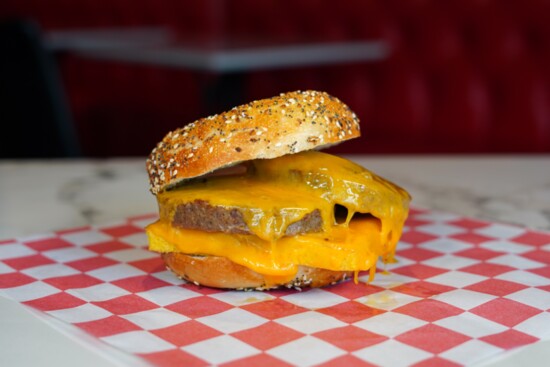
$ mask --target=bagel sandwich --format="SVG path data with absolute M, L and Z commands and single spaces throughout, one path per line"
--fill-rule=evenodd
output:
M 267 290 L 282 287 L 321 287 L 356 277 L 359 272 L 368 270 L 373 277 L 378 259 L 391 262 L 408 213 L 409 195 L 405 190 L 349 160 L 317 151 L 360 136 L 359 119 L 345 104 L 324 92 L 312 91 L 297 91 L 239 106 L 221 114 L 201 119 L 168 133 L 152 151 L 146 162 L 152 192 L 158 200 L 159 220 L 146 227 L 150 251 L 159 252 L 167 267 L 180 278 L 199 285 L 218 288 Z

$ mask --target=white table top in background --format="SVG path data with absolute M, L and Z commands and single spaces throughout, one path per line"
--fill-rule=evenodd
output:
M 255 37 L 244 39 L 231 37 L 218 40 L 196 39 L 184 39 L 168 28 L 138 28 L 77 29 L 49 32 L 45 34 L 45 44 L 48 49 L 55 52 L 66 52 L 92 59 L 127 62 L 221 73 L 242 72 L 263 69 L 274 69 L 294 67 L 383 60 L 388 56 L 390 51 L 386 43 L 379 40 L 347 40 L 331 42 L 314 42 L 306 40 L 284 41 L 275 39 L 271 40 Z

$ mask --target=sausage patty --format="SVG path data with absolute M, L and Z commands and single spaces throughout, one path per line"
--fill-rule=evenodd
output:
M 213 206 L 204 200 L 196 200 L 192 202 L 179 205 L 176 209 L 171 226 L 182 228 L 199 230 L 209 232 L 218 232 L 244 234 L 253 234 L 245 223 L 242 212 L 235 208 L 227 208 L 219 206 Z M 300 220 L 289 225 L 286 230 L 285 235 L 290 236 L 305 233 L 318 232 L 322 230 L 322 219 L 319 210 L 315 210 L 307 214 Z

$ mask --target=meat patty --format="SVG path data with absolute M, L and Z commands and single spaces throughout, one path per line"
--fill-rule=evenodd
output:
M 226 208 L 219 206 L 213 206 L 204 200 L 196 200 L 192 202 L 179 205 L 176 209 L 171 226 L 182 228 L 199 230 L 209 232 L 218 232 L 244 234 L 253 234 L 245 223 L 242 212 L 235 208 Z M 293 223 L 288 226 L 285 233 L 286 237 L 304 233 L 318 232 L 322 230 L 322 218 L 318 209 L 306 214 L 301 220 Z

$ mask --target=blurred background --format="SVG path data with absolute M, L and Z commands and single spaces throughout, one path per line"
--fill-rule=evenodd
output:
M 332 148 L 339 153 L 550 153 L 550 0 L 364 0 L 306 0 L 290 1 L 262 0 L 3 0 L 0 4 L 0 119 L 2 126 L 0 157 L 145 156 L 166 132 L 213 113 L 221 112 L 228 107 L 287 91 L 311 89 L 324 90 L 346 102 L 361 119 L 364 138 Z M 223 60 L 235 62 L 228 66 Z

